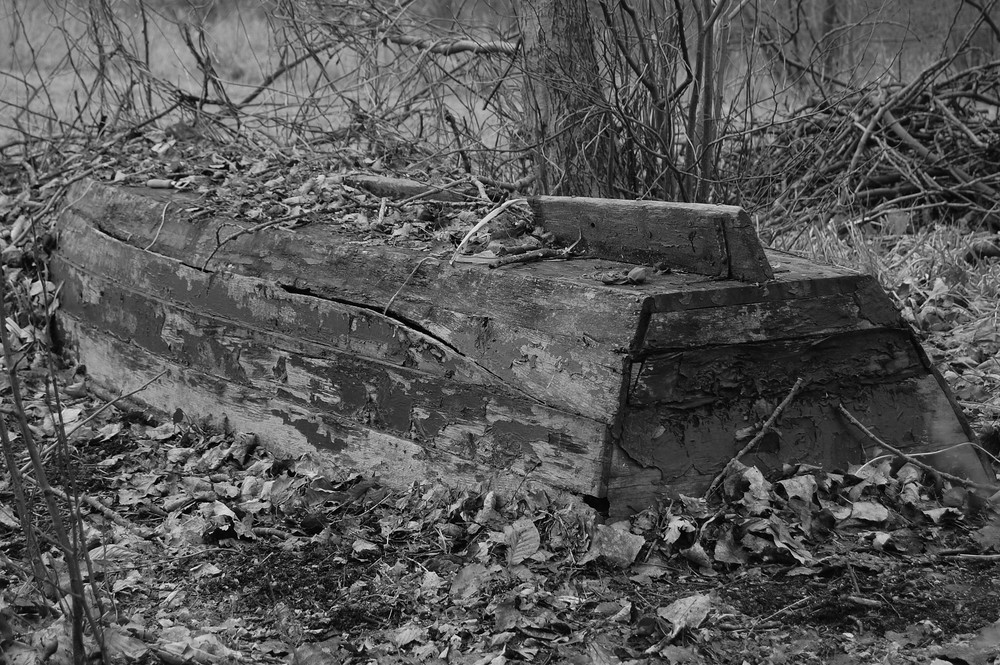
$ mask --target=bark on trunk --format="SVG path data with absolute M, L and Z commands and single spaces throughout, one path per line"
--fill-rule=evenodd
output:
M 524 96 L 525 120 L 534 139 L 538 194 L 610 196 L 607 118 L 587 3 L 576 0 L 522 0 L 518 9 L 524 52 Z

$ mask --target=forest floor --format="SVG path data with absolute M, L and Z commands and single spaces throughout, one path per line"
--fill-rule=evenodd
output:
M 23 344 L 23 412 L 48 458 L 52 482 L 87 500 L 81 507 L 90 606 L 96 609 L 104 629 L 105 652 L 113 662 L 218 663 L 595 663 L 993 663 L 1000 657 L 1000 511 L 979 495 L 951 485 L 901 459 L 883 459 L 841 470 L 794 466 L 766 478 L 754 468 L 736 467 L 713 502 L 684 497 L 611 524 L 586 505 L 538 493 L 504 504 L 495 494 L 421 485 L 394 491 L 367 477 L 333 483 L 304 461 L 274 459 L 249 435 L 160 421 L 123 403 L 101 411 L 105 402 L 87 392 L 71 364 L 55 373 L 62 407 L 55 412 L 43 346 L 46 303 L 33 258 L 18 211 L 54 203 L 3 198 L 5 258 L 13 312 L 7 331 Z M 916 237 L 901 233 L 884 254 L 893 269 L 880 275 L 944 373 L 989 450 L 995 451 L 998 377 L 997 270 L 990 260 L 964 262 L 968 238 L 943 228 Z M 0 481 L 0 640 L 7 663 L 72 663 L 65 605 L 66 568 L 54 547 L 46 548 L 45 563 L 58 579 L 45 595 L 32 584 L 7 474 Z M 304 184 L 276 181 L 270 166 L 218 153 L 210 163 L 241 171 L 228 181 L 247 203 L 243 213 L 294 218 Z M 136 139 L 136 150 L 156 153 L 155 159 L 129 163 L 129 149 L 74 172 L 110 180 L 190 177 L 183 159 L 162 159 L 174 146 L 159 135 Z M 199 171 L 191 187 L 210 186 L 217 174 Z M 56 445 L 60 421 L 70 434 L 68 448 Z M 1 409 L 11 415 L 9 380 Z M 833 234 L 822 251 L 845 241 Z M 52 193 L 73 179 L 62 173 Z M 408 221 L 389 220 L 389 234 Z

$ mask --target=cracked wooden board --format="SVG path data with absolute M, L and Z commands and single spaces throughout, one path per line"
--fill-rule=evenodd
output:
M 117 241 L 84 224 L 70 221 L 63 229 L 73 237 L 73 250 L 56 257 L 54 268 L 64 279 L 63 315 L 93 379 L 115 387 L 124 375 L 146 376 L 151 357 L 171 370 L 164 382 L 175 389 L 149 388 L 142 398 L 195 419 L 225 416 L 232 423 L 261 423 L 275 439 L 298 441 L 295 451 L 310 443 L 336 460 L 377 459 L 380 451 L 364 449 L 374 432 L 410 441 L 431 456 L 440 454 L 475 464 L 476 472 L 456 482 L 476 483 L 494 474 L 533 472 L 537 482 L 581 493 L 589 493 L 602 482 L 606 424 L 552 407 L 499 379 L 475 361 L 435 339 L 375 311 L 300 293 L 289 293 L 260 279 L 228 274 L 209 274 Z M 313 425 L 283 413 L 310 412 L 325 416 Z M 320 423 L 354 433 L 343 437 L 314 430 Z M 289 432 L 279 436 L 280 422 Z
M 810 381 L 782 419 L 777 433 L 750 459 L 768 467 L 792 460 L 835 465 L 862 458 L 861 436 L 834 410 L 841 401 L 899 447 L 914 449 L 968 440 L 968 427 L 899 314 L 872 278 L 771 251 L 758 266 L 771 272 L 760 279 L 733 279 L 733 237 L 715 207 L 689 211 L 677 225 L 683 230 L 708 228 L 724 258 L 691 271 L 654 272 L 645 283 L 605 286 L 599 275 L 634 267 L 607 257 L 640 259 L 637 247 L 651 231 L 666 239 L 677 230 L 651 230 L 650 223 L 684 207 L 645 202 L 640 232 L 614 240 L 615 214 L 629 215 L 629 204 L 593 202 L 591 240 L 606 246 L 593 257 L 489 269 L 482 265 L 449 265 L 447 254 L 359 241 L 322 221 L 294 230 L 273 228 L 236 236 L 250 225 L 216 215 L 192 194 L 116 187 L 84 182 L 72 187 L 52 269 L 63 283 L 61 323 L 94 378 L 114 392 L 134 386 L 165 367 L 169 373 L 140 397 L 161 411 L 229 422 L 292 454 L 313 453 L 330 468 L 375 473 L 393 485 L 437 478 L 454 485 L 486 483 L 505 492 L 541 486 L 611 501 L 611 512 L 623 513 L 665 496 L 699 492 L 742 445 L 736 434 L 760 423 L 800 375 Z M 542 201 L 551 219 L 580 208 L 581 201 Z M 744 268 L 766 253 L 757 244 Z M 723 211 L 732 224 L 744 215 L 735 209 Z M 572 224 L 554 225 L 573 236 Z M 701 262 L 697 242 L 690 261 Z
M 622 351 L 632 342 L 645 295 L 639 289 L 607 288 L 596 280 L 579 278 L 580 267 L 565 263 L 528 266 L 526 270 L 487 270 L 483 266 L 449 265 L 447 259 L 415 250 L 347 241 L 325 225 L 317 224 L 294 230 L 274 229 L 243 236 L 215 251 L 218 236 L 224 238 L 242 227 L 225 218 L 207 218 L 192 223 L 186 210 L 196 206 L 194 198 L 182 193 L 177 201 L 161 190 L 112 187 L 86 183 L 74 187 L 69 196 L 75 204 L 63 223 L 91 225 L 110 238 L 176 260 L 197 270 L 209 262 L 208 271 L 231 273 L 263 279 L 289 292 L 350 304 L 379 312 L 392 302 L 391 317 L 457 350 L 512 385 L 520 385 L 554 406 L 609 422 L 617 411 L 618 391 L 607 386 L 620 383 Z M 73 243 L 65 255 L 90 251 Z M 95 243 L 92 255 L 101 254 L 100 243 Z

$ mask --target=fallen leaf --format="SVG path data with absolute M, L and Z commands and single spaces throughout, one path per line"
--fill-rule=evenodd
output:
M 675 516 L 671 516 L 660 537 L 664 544 L 671 545 L 677 542 L 680 538 L 686 534 L 697 532 L 697 526 L 690 520 L 684 517 Z
M 533 522 L 527 518 L 521 518 L 504 529 L 504 542 L 507 547 L 507 566 L 514 566 L 519 564 L 536 553 L 540 546 L 540 535 Z
M 715 561 L 721 563 L 741 565 L 745 564 L 747 560 L 746 554 L 742 548 L 738 547 L 735 540 L 731 526 L 725 530 L 717 540 L 715 546 L 713 554 Z
M 713 575 L 712 561 L 700 543 L 696 542 L 690 547 L 682 550 L 679 553 L 690 562 L 695 565 L 699 573 L 706 575 Z
M 213 577 L 222 574 L 222 570 L 210 562 L 204 562 L 191 569 L 191 574 L 196 578 Z
M 0 526 L 4 526 L 10 529 L 20 529 L 20 522 L 11 509 L 4 504 L 0 502 Z
M 645 541 L 645 537 L 606 525 L 597 525 L 592 540 L 590 549 L 581 561 L 581 564 L 601 558 L 613 565 L 624 568 L 634 562 Z
M 851 511 L 851 517 L 857 519 L 870 522 L 882 523 L 888 520 L 889 516 L 889 510 L 884 506 L 877 503 L 865 501 L 858 501 L 853 504 Z
M 598 274 L 597 278 L 606 285 L 619 285 L 627 283 L 627 276 L 618 271 L 609 271 Z
M 817 483 L 815 477 L 811 475 L 800 475 L 776 482 L 785 491 L 787 498 L 798 498 L 808 503 L 812 501 L 813 496 L 817 488 Z
M 518 610 L 514 598 L 497 604 L 493 613 L 494 619 L 494 629 L 498 632 L 503 632 L 516 629 L 525 625 L 522 613 Z
M 648 278 L 649 272 L 650 272 L 648 268 L 644 266 L 637 266 L 629 271 L 626 277 L 627 283 L 634 284 L 640 284 L 645 282 Z
M 459 570 L 453 579 L 450 591 L 450 596 L 461 599 L 467 599 L 477 595 L 483 584 L 489 579 L 488 570 L 483 564 L 477 563 L 472 563 Z
M 938 524 L 948 519 L 957 520 L 962 518 L 962 514 L 957 508 L 951 507 L 940 507 L 942 508 L 928 509 L 922 511 L 924 515 L 931 519 L 934 524 Z
M 123 660 L 127 662 L 135 662 L 148 654 L 150 647 L 145 643 L 114 626 L 106 626 L 103 631 L 104 646 L 106 650 L 106 654 L 112 661 Z
M 169 642 L 159 642 L 152 646 L 152 650 L 165 662 L 169 665 L 189 665 L 193 663 L 200 665 L 209 665 L 226 660 L 242 660 L 242 654 L 223 645 L 216 636 L 209 634 L 188 637 L 184 640 Z
M 379 546 L 367 540 L 359 538 L 352 543 L 352 550 L 355 556 L 364 557 L 377 556 L 380 552 Z
M 991 524 L 983 527 L 972 532 L 971 536 L 984 552 L 991 551 L 1000 551 L 1000 526 Z
M 695 594 L 675 601 L 668 606 L 657 609 L 657 616 L 671 622 L 672 626 L 671 632 L 667 636 L 669 642 L 675 639 L 680 632 L 686 628 L 693 629 L 698 628 L 707 616 L 712 604 L 710 594 Z
M 415 623 L 410 623 L 398 629 L 393 632 L 391 638 L 394 644 L 400 648 L 404 647 L 414 642 L 424 642 L 427 638 L 427 629 Z

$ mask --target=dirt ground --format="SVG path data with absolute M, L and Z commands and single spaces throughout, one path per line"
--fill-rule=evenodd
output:
M 799 467 L 767 481 L 754 469 L 741 469 L 726 482 L 726 501 L 717 507 L 692 499 L 648 510 L 623 523 L 607 524 L 588 506 L 561 503 L 539 493 L 515 504 L 499 505 L 493 496 L 417 485 L 398 493 L 362 477 L 335 484 L 311 472 L 308 464 L 273 460 L 245 434 L 215 434 L 151 421 L 141 413 L 108 411 L 74 436 L 72 477 L 58 478 L 115 510 L 118 522 L 89 509 L 85 520 L 94 594 L 104 614 L 106 650 L 115 662 L 408 663 L 991 663 L 1000 655 L 1000 606 L 996 572 L 1000 532 L 995 511 L 966 491 L 938 489 L 907 465 L 887 464 L 861 476 Z M 8 662 L 54 662 L 70 662 L 65 623 L 58 604 L 29 590 L 19 563 L 24 548 L 19 529 L 5 520 L 0 534 L 5 563 L 0 610 Z M 100 402 L 85 396 L 66 406 L 86 411 Z

